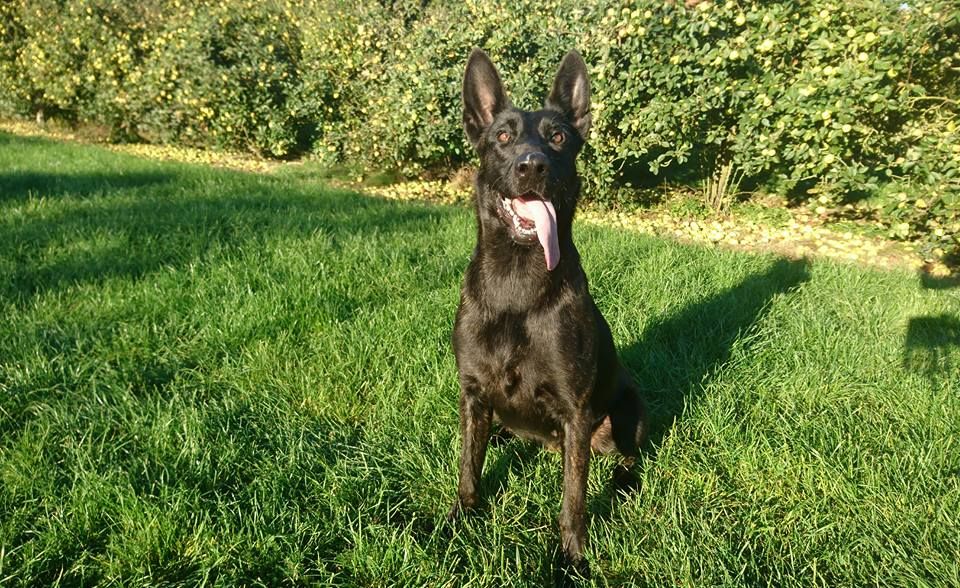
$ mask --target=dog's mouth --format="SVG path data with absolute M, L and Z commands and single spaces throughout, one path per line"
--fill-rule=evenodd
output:
M 527 192 L 511 198 L 500 195 L 497 210 L 501 219 L 507 226 L 514 241 L 521 244 L 531 245 L 538 240 L 544 251 L 545 262 L 548 270 L 552 271 L 556 266 L 559 260 L 559 249 L 557 235 L 556 213 L 552 202 L 544 199 L 541 195 L 534 192 Z

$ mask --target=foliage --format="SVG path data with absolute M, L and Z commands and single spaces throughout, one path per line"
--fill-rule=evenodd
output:
M 519 105 L 535 108 L 542 99 L 555 66 L 568 48 L 579 47 L 591 67 L 595 123 L 583 167 L 591 198 L 613 201 L 626 189 L 664 179 L 702 180 L 727 161 L 743 172 L 745 187 L 762 186 L 791 193 L 793 201 L 829 210 L 872 195 L 894 204 L 882 210 L 893 234 L 907 239 L 944 230 L 943 246 L 956 248 L 960 208 L 960 135 L 957 131 L 960 87 L 960 9 L 950 0 L 895 2 L 889 0 L 730 2 L 522 0 L 359 3 L 233 0 L 119 2 L 115 0 L 13 0 L 0 7 L 3 31 L 0 47 L 0 107 L 9 112 L 58 116 L 107 125 L 116 138 L 236 147 L 278 157 L 308 152 L 326 162 L 348 161 L 411 175 L 470 162 L 471 154 L 460 130 L 459 88 L 464 58 L 471 46 L 483 46 L 503 70 L 509 90 Z M 909 208 L 891 197 L 908 194 Z
M 320 26 L 311 26 L 305 42 L 314 49 L 302 75 L 321 87 L 333 90 L 305 93 L 305 102 L 324 102 L 313 106 L 337 114 L 323 130 L 324 139 L 314 146 L 315 153 L 326 158 L 331 154 L 376 168 L 391 167 L 411 176 L 432 168 L 456 166 L 470 160 L 471 154 L 461 128 L 460 89 L 465 55 L 471 46 L 484 46 L 508 77 L 505 81 L 519 103 L 535 108 L 543 98 L 550 78 L 563 52 L 578 44 L 572 28 L 578 26 L 566 11 L 566 2 L 502 1 L 432 2 L 400 10 L 383 10 L 374 5 L 322 13 Z
M 238 147 L 279 157 L 295 151 L 308 118 L 286 107 L 299 84 L 296 67 L 300 57 L 298 30 L 284 6 L 247 0 L 225 2 L 203 1 L 187 7 L 178 0 L 155 0 L 136 4 L 106 0 L 20 0 L 4 6 L 7 31 L 2 52 L 5 56 L 2 87 L 11 91 L 6 105 L 33 114 L 50 114 L 108 125 L 116 138 Z
M 588 45 L 598 47 L 594 79 L 599 124 L 595 136 L 596 160 L 591 168 L 597 184 L 635 180 L 646 167 L 655 174 L 688 167 L 710 173 L 712 162 L 729 158 L 753 183 L 773 184 L 801 201 L 816 194 L 815 204 L 827 208 L 896 187 L 929 203 L 910 218 L 911 231 L 894 231 L 895 236 L 914 237 L 927 220 L 943 227 L 956 248 L 960 213 L 960 136 L 956 132 L 958 81 L 960 62 L 960 10 L 946 3 L 927 2 L 910 5 L 870 0 L 843 4 L 828 2 L 700 3 L 692 10 L 673 4 L 608 10 Z

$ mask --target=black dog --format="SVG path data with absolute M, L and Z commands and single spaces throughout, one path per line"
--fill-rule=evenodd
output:
M 510 431 L 563 452 L 563 498 L 560 519 L 564 567 L 587 573 L 583 552 L 586 536 L 585 505 L 586 482 L 591 449 L 604 453 L 618 451 L 632 464 L 645 432 L 642 403 L 627 372 L 619 364 L 608 325 L 593 302 L 570 230 L 580 189 L 575 160 L 585 142 L 591 123 L 589 85 L 585 63 L 573 50 L 563 60 L 543 110 L 529 112 L 512 108 L 493 63 L 484 52 L 476 48 L 469 57 L 463 84 L 464 128 L 481 159 L 476 185 L 477 243 L 463 283 L 453 338 L 461 388 L 460 415 L 462 440 L 458 497 L 449 518 L 478 504 L 477 490 L 494 417 Z

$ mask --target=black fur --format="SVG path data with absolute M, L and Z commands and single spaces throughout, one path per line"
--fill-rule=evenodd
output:
M 450 514 L 451 519 L 478 503 L 477 488 L 494 419 L 513 432 L 563 453 L 563 499 L 560 517 L 562 552 L 566 566 L 585 574 L 587 567 L 583 555 L 586 533 L 585 496 L 590 453 L 619 451 L 631 464 L 645 433 L 642 403 L 627 372 L 619 364 L 608 325 L 593 302 L 570 230 L 581 187 L 575 161 L 588 135 L 591 122 L 588 79 L 583 59 L 574 51 L 565 56 L 543 110 L 522 112 L 510 104 L 496 69 L 484 52 L 476 48 L 469 57 L 463 84 L 464 128 L 480 159 L 475 198 L 478 240 L 463 283 L 453 338 L 461 388 L 460 411 L 462 441 L 458 498 Z M 558 266 L 549 271 L 540 242 L 514 230 L 503 205 L 522 194 L 554 203 L 560 254 Z

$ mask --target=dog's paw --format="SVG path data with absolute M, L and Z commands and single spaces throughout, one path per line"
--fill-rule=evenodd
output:
M 464 517 L 467 509 L 464 508 L 460 500 L 456 500 L 444 518 L 440 528 L 440 535 L 444 540 L 448 541 L 452 540 L 455 535 L 458 522 Z
M 640 480 L 636 475 L 631 466 L 623 464 L 618 464 L 614 469 L 611 481 L 611 485 L 613 490 L 613 501 L 626 497 L 638 491 L 640 487 Z
M 581 555 L 573 557 L 560 550 L 556 562 L 554 574 L 554 585 L 559 588 L 576 587 L 584 585 L 590 578 L 590 568 L 587 559 Z
M 458 498 L 454 503 L 446 516 L 446 520 L 449 525 L 461 518 L 467 513 L 474 510 L 479 501 L 477 497 L 473 496 L 474 497 Z
M 452 524 L 461 518 L 464 510 L 459 500 L 456 500 L 448 512 L 445 519 L 447 524 Z

